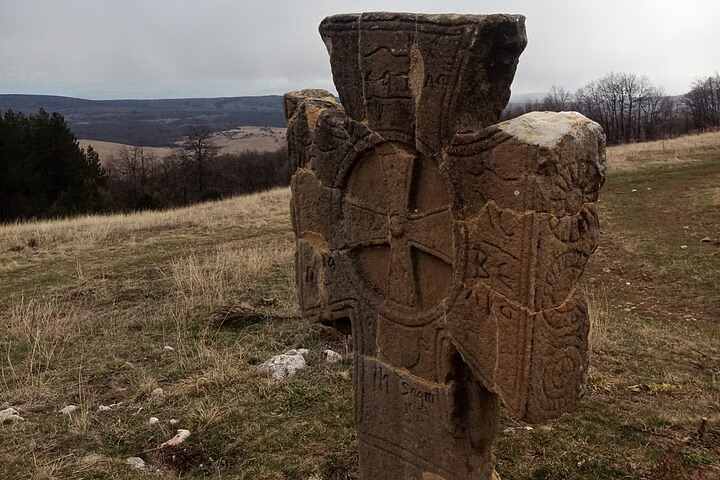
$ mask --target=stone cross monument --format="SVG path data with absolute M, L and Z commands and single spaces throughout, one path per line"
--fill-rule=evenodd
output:
M 369 13 L 328 17 L 319 30 L 328 50 L 340 103 L 328 92 L 309 89 L 285 95 L 292 177 L 292 221 L 297 243 L 296 276 L 302 315 L 353 334 L 355 400 L 362 480 L 487 480 L 495 475 L 492 450 L 501 402 L 511 416 L 531 422 L 555 417 L 575 407 L 588 366 L 588 311 L 577 283 L 589 258 L 597 247 L 599 228 L 595 205 L 605 172 L 605 138 L 599 125 L 576 113 L 533 113 L 495 125 L 507 102 L 518 59 L 527 42 L 522 15 L 432 15 Z

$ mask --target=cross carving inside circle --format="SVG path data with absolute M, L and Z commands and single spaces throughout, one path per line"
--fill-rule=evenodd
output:
M 443 298 L 450 284 L 454 259 L 450 202 L 446 184 L 433 161 L 400 144 L 386 142 L 360 159 L 350 174 L 343 206 L 348 225 L 349 242 L 364 280 L 387 300 L 414 310 L 425 310 L 433 307 Z

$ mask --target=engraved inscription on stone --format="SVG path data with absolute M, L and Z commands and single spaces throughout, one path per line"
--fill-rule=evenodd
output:
M 523 17 L 511 15 L 430 15 L 369 13 L 328 17 L 319 31 L 328 49 L 339 101 L 327 92 L 307 89 L 285 95 L 292 180 L 292 218 L 296 241 L 296 278 L 302 315 L 353 334 L 355 406 L 358 425 L 361 479 L 488 480 L 494 477 L 493 443 L 501 401 L 512 416 L 528 421 L 541 421 L 574 409 L 587 369 L 588 311 L 576 284 L 598 243 L 599 226 L 595 204 L 605 176 L 605 142 L 601 127 L 579 114 L 538 112 L 496 124 L 509 98 L 511 81 L 526 41 Z

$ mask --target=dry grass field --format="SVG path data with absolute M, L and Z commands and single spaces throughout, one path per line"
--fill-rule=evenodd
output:
M 335 480 L 355 478 L 357 463 L 350 362 L 326 365 L 319 354 L 326 347 L 344 353 L 347 339 L 297 318 L 293 280 L 293 239 L 289 222 L 287 189 L 169 211 L 0 226 L 0 410 L 13 406 L 25 420 L 0 425 L 0 479 L 240 479 Z M 674 149 L 650 144 L 610 149 L 611 172 L 601 201 L 602 243 L 585 276 L 584 288 L 591 303 L 593 357 L 587 392 L 577 412 L 529 430 L 505 417 L 497 443 L 498 470 L 504 480 L 617 479 L 654 480 L 716 480 L 720 478 L 720 144 L 695 146 L 692 139 L 674 141 Z M 310 349 L 307 368 L 286 382 L 274 382 L 256 372 L 254 366 L 275 354 L 301 347 Z M 182 427 L 192 435 L 174 450 L 156 448 Z M 124 459 L 137 456 L 146 460 L 147 470 L 132 469 Z M 69 403 L 80 407 L 68 416 L 57 412 Z M 161 420 L 150 426 L 149 417 Z
M 715 159 L 720 158 L 720 132 L 709 132 L 700 134 L 684 136 L 672 139 L 612 146 L 608 150 L 608 158 L 611 170 L 616 171 L 635 170 L 639 168 L 655 167 L 659 165 L 685 163 L 708 158 Z
M 277 150 L 285 145 L 285 128 L 245 126 L 234 129 L 215 133 L 211 138 L 211 143 L 217 147 L 219 153 L 239 153 L 250 150 L 264 152 Z M 80 143 L 82 147 L 92 146 L 99 153 L 102 163 L 111 162 L 113 158 L 118 158 L 123 150 L 130 147 L 124 144 L 95 140 L 81 139 Z M 174 149 L 169 147 L 143 147 L 145 153 L 153 155 L 159 159 L 173 153 Z

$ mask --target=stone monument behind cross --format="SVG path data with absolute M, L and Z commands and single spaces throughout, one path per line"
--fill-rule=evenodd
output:
M 588 366 L 588 311 L 577 285 L 586 263 L 597 246 L 599 229 L 595 205 L 605 172 L 605 140 L 600 126 L 577 113 L 533 113 L 495 125 L 507 102 L 518 59 L 526 44 L 524 17 L 511 15 L 431 15 L 368 13 L 328 17 L 320 24 L 320 33 L 328 49 L 340 103 L 328 92 L 309 89 L 285 95 L 292 180 L 292 218 L 296 241 L 296 276 L 302 316 L 351 332 L 354 346 L 355 411 L 359 433 L 360 473 L 363 480 L 489 480 L 495 471 L 492 449 L 501 401 L 513 417 L 531 422 L 553 418 L 575 407 Z

